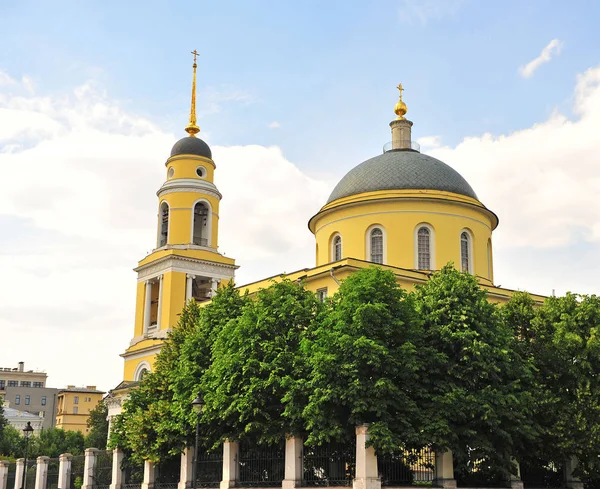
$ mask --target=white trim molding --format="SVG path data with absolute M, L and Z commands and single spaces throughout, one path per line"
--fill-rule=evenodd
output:
M 198 178 L 183 178 L 179 179 L 175 178 L 165 182 L 157 192 L 157 196 L 160 198 L 167 194 L 184 192 L 199 193 L 210 195 L 220 200 L 222 196 L 215 185 L 212 182 Z
M 219 279 L 227 281 L 234 278 L 234 272 L 239 266 L 207 261 L 172 255 L 133 269 L 138 273 L 138 282 L 152 279 L 162 274 L 169 272 L 179 272 Z
M 343 240 L 341 234 L 338 232 L 336 232 L 331 235 L 330 240 L 330 252 L 329 261 L 332 262 L 338 261 L 342 259 L 344 255 L 343 254 Z M 340 240 L 340 254 L 339 259 L 336 255 L 336 241 L 338 237 Z
M 141 376 L 143 371 L 151 372 L 151 368 L 150 364 L 146 361 L 141 361 L 136 367 L 134 374 L 134 381 L 138 381 L 142 380 Z

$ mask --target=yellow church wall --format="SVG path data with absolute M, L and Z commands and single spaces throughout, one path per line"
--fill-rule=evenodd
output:
M 135 374 L 139 366 L 146 365 L 150 367 L 150 370 L 152 370 L 156 356 L 157 352 L 152 353 L 147 355 L 141 356 L 136 355 L 134 358 L 125 358 L 123 380 L 127 381 L 131 381 L 135 380 Z
M 163 292 L 164 290 L 161 324 L 161 329 L 165 329 L 173 327 L 178 321 L 180 312 L 185 304 L 186 284 L 186 274 L 181 272 L 169 272 L 164 274 L 163 283 Z
M 186 155 L 173 157 L 168 159 L 166 163 L 167 180 L 186 179 L 201 179 L 214 182 L 214 171 L 216 167 L 215 162 L 205 157 Z M 196 171 L 198 167 L 202 167 L 206 173 L 204 177 L 199 177 Z M 173 175 L 169 177 L 169 172 L 172 167 L 173 171 Z
M 145 282 L 138 282 L 136 289 L 136 305 L 135 314 L 134 337 L 142 336 L 143 332 L 143 316 L 144 312 L 145 292 Z
M 357 202 L 330 208 L 326 211 L 322 211 L 310 221 L 315 233 L 317 246 L 317 266 L 332 262 L 332 241 L 338 233 L 342 239 L 342 257 L 355 258 L 368 261 L 368 234 L 375 225 L 382 228 L 384 235 L 384 264 L 410 269 L 415 267 L 416 231 L 420 224 L 428 224 L 433 231 L 432 242 L 432 269 L 439 269 L 452 260 L 457 268 L 460 264 L 460 235 L 465 229 L 472 237 L 472 273 L 491 281 L 490 273 L 492 267 L 488 265 L 488 241 L 491 237 L 493 223 L 488 215 L 489 211 L 466 202 L 452 200 L 413 198 L 388 198 L 384 200 L 366 199 L 360 202 L 360 197 L 355 197 Z

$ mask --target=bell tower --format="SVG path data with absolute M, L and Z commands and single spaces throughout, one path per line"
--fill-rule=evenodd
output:
M 138 381 L 145 372 L 152 369 L 154 359 L 169 331 L 176 323 L 183 307 L 190 299 L 199 302 L 209 301 L 221 283 L 234 279 L 235 261 L 220 254 L 218 247 L 219 205 L 222 197 L 214 183 L 215 163 L 209 146 L 196 135 L 201 131 L 196 122 L 196 58 L 198 53 L 194 50 L 192 93 L 189 125 L 184 130 L 189 134 L 175 143 L 166 162 L 166 180 L 158 191 L 158 214 L 156 247 L 150 254 L 141 260 L 135 270 L 138 274 L 134 334 L 126 351 L 121 355 L 124 359 L 124 381 Z

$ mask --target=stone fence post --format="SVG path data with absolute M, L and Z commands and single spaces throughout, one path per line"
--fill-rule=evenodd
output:
M 282 483 L 282 489 L 293 489 L 302 485 L 303 473 L 303 439 L 298 437 L 288 436 L 286 437 L 285 452 L 285 472 L 284 479 Z
M 111 483 L 108 489 L 122 489 L 124 476 L 124 472 L 122 468 L 122 464 L 124 459 L 124 451 L 118 448 L 113 450 Z M 59 489 L 63 488 L 59 486 Z
M 572 457 L 566 461 L 564 469 L 565 481 L 565 486 L 570 489 L 583 489 L 584 485 L 582 481 L 577 477 L 573 475 L 578 465 L 578 461 L 576 457 Z
M 46 489 L 47 483 L 49 457 L 45 456 L 39 456 L 37 459 L 36 475 L 35 480 L 35 489 Z
M 524 487 L 522 480 L 521 481 L 520 465 L 518 461 L 514 459 L 512 459 L 512 463 L 515 465 L 516 469 L 516 474 L 511 473 L 510 480 L 510 485 L 511 489 L 523 489 Z
M 156 468 L 154 463 L 150 461 L 146 460 L 144 463 L 144 475 L 143 482 L 141 485 L 141 489 L 153 489 L 155 484 L 156 472 Z
M 366 445 L 369 439 L 368 425 L 364 424 L 356 427 L 356 469 L 355 478 L 353 482 L 353 489 L 381 489 L 381 481 L 378 475 L 378 468 L 377 459 L 373 446 L 367 447 Z
M 9 488 L 7 488 L 8 478 L 8 473 L 9 463 L 6 461 L 0 461 L 0 489 L 10 489 Z
M 98 449 L 94 448 L 89 448 L 85 450 L 85 451 L 83 482 L 81 489 L 93 489 L 94 481 L 94 477 L 95 469 L 97 461 L 97 455 Z
M 453 458 L 452 451 L 448 450 L 443 452 L 436 452 L 435 457 L 436 478 L 435 483 L 436 485 L 444 487 L 446 489 L 456 489 L 456 481 L 454 477 Z
M 14 489 L 21 489 L 23 481 L 23 478 L 25 467 L 24 468 L 25 461 L 24 457 L 16 460 L 16 469 L 15 476 Z
M 58 487 L 60 489 L 70 489 L 70 483 L 71 465 L 72 455 L 68 453 L 59 455 L 59 464 Z
M 239 480 L 239 466 L 238 462 L 239 452 L 239 443 L 237 442 L 226 441 L 223 445 L 223 478 L 220 484 L 220 489 L 228 489 L 235 486 L 237 481 Z
M 194 470 L 193 466 L 195 458 L 194 452 L 194 448 L 190 447 L 186 447 L 181 455 L 180 470 L 180 476 L 178 485 L 178 489 L 190 489 L 193 485 L 193 478 Z M 196 478 L 199 476 L 196 474 Z M 196 465 L 197 467 L 197 460 Z

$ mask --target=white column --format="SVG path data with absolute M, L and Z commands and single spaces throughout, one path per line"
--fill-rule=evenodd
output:
M 302 486 L 303 470 L 303 440 L 301 438 L 291 436 L 286 438 L 285 453 L 285 472 L 284 479 L 282 483 L 282 489 L 290 489 Z
M 582 481 L 577 477 L 573 475 L 573 473 L 577 467 L 578 461 L 576 457 L 572 457 L 566 461 L 564 469 L 565 481 L 565 486 L 570 489 L 583 489 L 584 485 Z
M 520 469 L 520 465 L 518 461 L 512 457 L 511 461 L 513 465 L 514 465 L 516 470 L 516 475 L 511 472 L 510 477 L 510 485 L 511 489 L 523 489 L 524 485 L 521 479 Z
M 121 489 L 123 485 L 124 473 L 122 469 L 122 465 L 124 458 L 124 450 L 118 449 L 113 449 L 112 468 L 112 472 L 111 483 L 108 489 Z M 62 489 L 62 488 L 59 484 L 59 488 Z
M 144 324 L 143 330 L 143 334 L 147 334 L 150 326 L 151 312 L 152 281 L 146 281 L 145 288 L 145 298 L 144 311 L 143 326 Z
M 355 478 L 353 482 L 353 489 L 381 489 L 381 481 L 378 475 L 377 458 L 373 447 L 367 447 L 366 445 L 369 439 L 368 428 L 368 424 L 356 426 L 356 469 Z
M 22 488 L 23 476 L 25 468 L 24 469 L 25 458 L 21 458 L 16 460 L 16 467 L 15 478 L 14 489 L 20 489 Z
M 193 471 L 194 453 L 194 449 L 190 447 L 186 447 L 181 455 L 180 472 L 180 476 L 178 485 L 178 489 L 188 489 L 192 487 L 193 483 Z
M 187 273 L 186 278 L 186 304 L 192 297 L 192 283 L 195 278 L 195 276 Z
M 239 450 L 239 443 L 227 441 L 223 445 L 223 479 L 220 484 L 220 489 L 227 489 L 235 486 L 237 481 L 239 478 L 239 466 L 238 462 Z
M 83 477 L 83 483 L 81 489 L 93 489 L 94 477 L 95 468 L 97 459 L 97 454 L 98 450 L 95 448 L 89 448 L 85 450 L 84 472 Z
M 8 489 L 10 488 L 7 488 L 8 478 L 8 473 L 9 463 L 6 461 L 0 461 L 0 489 Z
M 436 452 L 435 457 L 436 480 L 435 484 L 443 487 L 447 489 L 456 489 L 456 480 L 454 479 L 453 458 L 452 450 L 447 450 L 443 452 Z
M 157 330 L 160 330 L 161 326 L 162 305 L 163 303 L 162 295 L 163 293 L 163 274 L 158 277 L 159 282 L 158 283 L 158 297 L 157 318 Z
M 211 281 L 211 291 L 210 296 L 213 297 L 216 295 L 219 282 L 219 280 L 213 278 Z
M 141 485 L 141 489 L 153 489 L 155 482 L 155 464 L 147 460 L 144 463 L 144 477 L 143 482 Z
M 71 466 L 72 454 L 67 453 L 59 455 L 59 467 L 58 484 L 58 488 L 63 489 L 70 489 L 70 478 Z
M 45 456 L 39 456 L 37 459 L 36 475 L 35 480 L 35 489 L 46 489 L 47 482 L 48 466 L 49 457 Z

